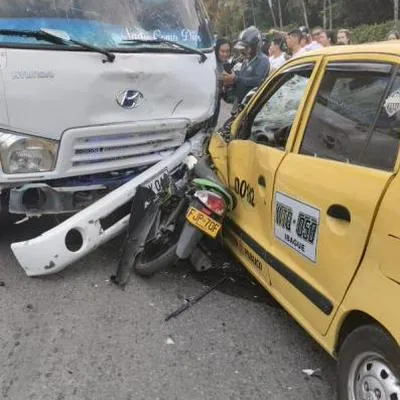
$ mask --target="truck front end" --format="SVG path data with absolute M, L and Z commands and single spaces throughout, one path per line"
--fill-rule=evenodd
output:
M 212 36 L 202 3 L 197 0 L 124 0 L 117 2 L 101 0 L 3 0 L 0 5 L 0 183 L 4 203 L 12 213 L 32 215 L 74 213 L 95 202 L 118 187 L 145 173 L 148 169 L 170 158 L 189 139 L 209 127 L 215 109 L 216 93 L 215 58 L 212 49 Z

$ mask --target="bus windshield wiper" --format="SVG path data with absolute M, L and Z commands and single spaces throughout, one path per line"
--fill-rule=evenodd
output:
M 166 44 L 179 49 L 186 51 L 187 53 L 200 55 L 201 59 L 200 60 L 201 64 L 207 60 L 207 56 L 203 51 L 186 46 L 177 42 L 171 41 L 166 39 L 158 38 L 155 39 L 128 39 L 124 40 L 119 44 L 126 46 L 138 44 Z
M 104 49 L 90 44 L 72 39 L 70 37 L 66 32 L 51 29 L 29 30 L 5 29 L 0 29 L 0 35 L 7 36 L 16 36 L 32 38 L 49 42 L 55 44 L 69 46 L 67 45 L 73 44 L 77 45 L 85 49 L 93 52 L 97 52 L 106 56 L 107 60 L 102 61 L 105 62 L 113 62 L 115 58 L 115 54 Z

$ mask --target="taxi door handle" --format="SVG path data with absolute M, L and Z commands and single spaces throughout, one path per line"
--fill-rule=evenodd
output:
M 261 186 L 266 187 L 266 184 L 265 177 L 261 175 L 258 178 L 258 184 Z
M 339 204 L 335 204 L 330 206 L 327 212 L 327 214 L 333 218 L 341 220 L 348 222 L 351 222 L 351 214 L 349 210 L 344 206 Z

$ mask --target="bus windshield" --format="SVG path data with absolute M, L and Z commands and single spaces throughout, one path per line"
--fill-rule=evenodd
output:
M 126 41 L 133 40 L 143 41 L 158 39 L 166 39 L 196 49 L 211 49 L 213 44 L 213 38 L 206 12 L 202 0 L 51 0 L 0 0 L 0 29 L 36 31 L 43 29 L 52 29 L 66 32 L 72 39 L 93 45 L 115 50 L 122 49 L 127 50 Z M 0 35 L 0 45 L 37 46 L 49 47 L 55 45 L 45 41 L 41 41 L 31 37 L 7 35 Z

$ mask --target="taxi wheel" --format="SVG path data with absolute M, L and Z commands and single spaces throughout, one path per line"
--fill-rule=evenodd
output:
M 399 382 L 400 374 L 400 349 L 398 345 L 389 334 L 379 327 L 374 325 L 365 325 L 353 331 L 346 339 L 340 349 L 338 367 L 339 371 L 338 386 L 338 400 L 400 400 L 400 386 Z

